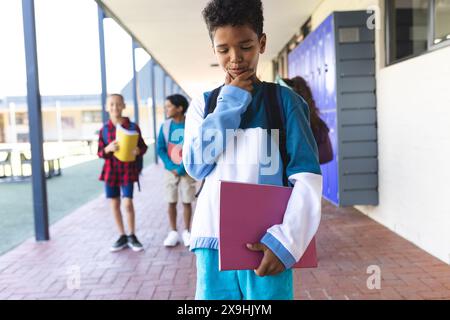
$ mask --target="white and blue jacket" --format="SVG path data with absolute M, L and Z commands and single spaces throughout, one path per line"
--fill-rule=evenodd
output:
M 198 199 L 192 225 L 190 249 L 203 248 L 218 249 L 219 227 L 219 194 L 220 180 L 258 184 L 283 185 L 283 166 L 278 148 L 274 148 L 274 155 L 279 164 L 278 169 L 272 174 L 262 173 L 267 165 L 267 157 L 262 155 L 264 137 L 267 136 L 268 123 L 262 97 L 262 84 L 255 84 L 253 95 L 243 89 L 229 85 L 224 86 L 220 92 L 215 111 L 204 118 L 205 104 L 210 92 L 206 92 L 202 97 L 193 100 L 187 111 L 183 149 L 183 163 L 188 174 L 198 180 L 205 179 L 205 183 Z M 287 268 L 292 267 L 302 256 L 317 231 L 321 217 L 322 179 L 316 144 L 309 123 L 309 108 L 304 100 L 287 87 L 280 87 L 286 136 L 286 147 L 289 159 L 286 171 L 289 181 L 294 187 L 282 223 L 268 229 L 261 242 L 271 249 Z M 220 132 L 224 138 L 223 144 L 218 141 L 204 133 L 212 130 Z M 207 161 L 201 161 L 205 151 L 211 144 L 215 144 L 215 150 Z M 227 134 L 226 129 L 234 129 L 234 135 Z M 236 160 L 229 161 L 230 157 Z

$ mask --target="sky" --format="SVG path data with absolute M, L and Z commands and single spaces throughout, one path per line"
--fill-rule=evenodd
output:
M 37 35 L 39 77 L 41 95 L 92 94 L 99 94 L 101 90 L 97 6 L 94 0 L 35 0 L 36 31 Z M 26 77 L 21 0 L 0 0 L 0 98 L 7 96 L 26 95 Z M 119 92 L 132 77 L 132 46 L 131 37 L 114 21 L 108 18 L 104 20 L 107 78 L 108 92 Z M 138 71 L 151 57 L 143 50 L 139 48 L 136 52 L 136 67 Z

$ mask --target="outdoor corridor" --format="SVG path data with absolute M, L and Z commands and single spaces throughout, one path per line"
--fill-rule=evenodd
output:
M 168 221 L 163 194 L 163 166 L 150 165 L 145 171 L 141 183 L 143 191 L 135 193 L 135 204 L 137 215 L 137 233 L 145 248 L 144 252 L 136 253 L 128 249 L 117 253 L 109 253 L 109 247 L 118 237 L 107 201 L 102 196 L 86 204 L 50 227 L 51 241 L 39 244 L 30 239 L 0 257 L 0 299 L 193 299 L 195 290 L 195 256 L 181 245 L 173 249 L 163 248 L 162 243 L 168 229 Z M 317 238 L 319 261 L 319 268 L 295 270 L 295 299 L 315 299 L 450 299 L 450 267 L 352 208 L 338 209 L 324 201 L 322 220 Z M 381 289 L 368 290 L 368 266 L 379 266 L 381 273 Z M 179 226 L 182 226 L 182 212 L 179 210 Z

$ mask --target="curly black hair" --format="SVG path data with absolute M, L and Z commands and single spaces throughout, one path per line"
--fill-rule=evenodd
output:
M 263 25 L 264 21 L 263 12 L 263 6 L 261 0 L 211 0 L 207 5 L 202 12 L 204 19 L 208 29 L 211 40 L 213 39 L 213 34 L 217 28 L 230 25 L 233 26 L 242 26 L 247 25 L 251 27 L 260 38 L 263 34 Z
M 170 103 L 177 107 L 182 107 L 183 109 L 183 113 L 186 113 L 187 109 L 188 109 L 189 103 L 187 99 L 182 95 L 178 94 L 174 94 L 167 97 L 166 96 L 166 100 L 170 101 Z

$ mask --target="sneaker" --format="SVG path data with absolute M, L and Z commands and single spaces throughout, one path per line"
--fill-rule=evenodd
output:
M 186 247 L 189 247 L 190 243 L 190 236 L 191 236 L 189 231 L 188 230 L 184 230 L 182 234 L 182 238 L 183 242 Z
M 137 238 L 136 235 L 132 234 L 128 236 L 128 245 L 133 251 L 138 252 L 143 250 L 143 246 L 142 245 Z
M 127 247 L 128 243 L 128 240 L 126 235 L 121 235 L 118 240 L 114 243 L 110 249 L 111 252 L 116 252 L 121 250 Z
M 180 241 L 179 236 L 177 231 L 172 230 L 172 231 L 169 232 L 165 240 L 164 241 L 164 246 L 171 247 L 172 247 L 176 246 L 179 242 Z

